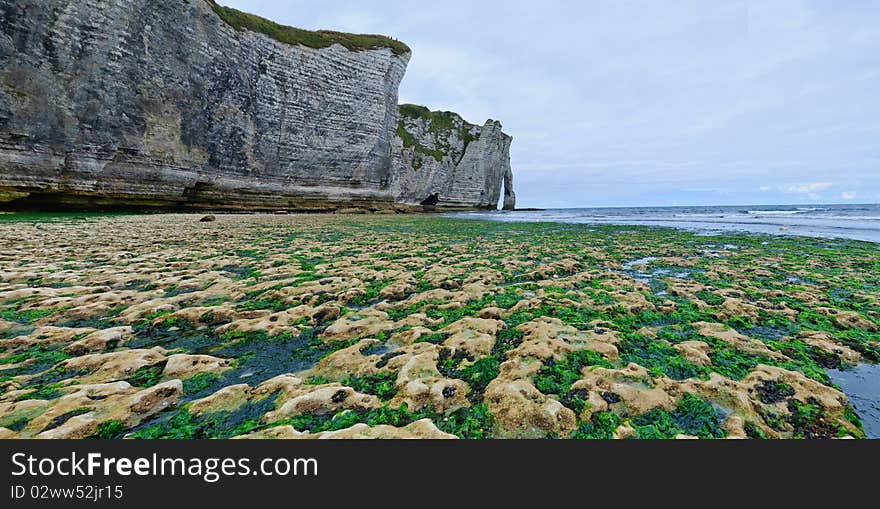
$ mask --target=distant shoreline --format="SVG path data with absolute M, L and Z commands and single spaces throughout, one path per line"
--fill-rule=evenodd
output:
M 504 213 L 488 211 L 449 213 L 447 217 L 469 218 L 496 221 L 552 222 L 578 224 L 607 224 L 669 227 L 702 233 L 732 233 L 741 232 L 774 235 L 790 235 L 817 238 L 839 238 L 880 243 L 880 204 L 848 204 L 844 205 L 770 205 L 667 207 L 622 207 L 567 209 L 522 209 Z

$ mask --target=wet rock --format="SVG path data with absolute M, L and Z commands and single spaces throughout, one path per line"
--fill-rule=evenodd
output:
M 564 437 L 572 433 L 576 428 L 576 417 L 573 411 L 567 408 L 558 401 L 547 397 L 535 388 L 529 381 L 524 379 L 506 380 L 494 379 L 487 388 L 484 399 L 496 420 L 496 434 L 501 437 L 520 438 L 542 438 L 551 433 Z
M 162 373 L 164 377 L 175 378 L 187 378 L 198 373 L 221 373 L 231 368 L 228 360 L 206 355 L 175 354 L 168 357 L 165 367 Z
M 267 413 L 263 419 L 268 423 L 288 417 L 304 414 L 322 414 L 339 411 L 345 409 L 364 411 L 380 407 L 381 403 L 376 396 L 359 393 L 348 387 L 343 387 L 338 384 L 324 384 L 326 385 L 308 386 L 304 385 L 299 387 L 290 394 L 283 395 L 285 399 L 279 401 L 277 410 Z
M 571 386 L 573 390 L 586 390 L 591 397 L 587 401 L 600 403 L 590 407 L 593 412 L 605 410 L 609 405 L 619 403 L 622 407 L 623 413 L 631 415 L 638 415 L 657 408 L 672 410 L 675 406 L 675 398 L 660 386 L 650 386 L 652 380 L 645 369 L 635 364 L 630 364 L 622 369 L 616 369 L 596 368 L 583 370 L 583 378 Z M 609 393 L 613 394 L 614 403 L 610 402 L 605 395 Z
M 130 349 L 117 352 L 92 354 L 72 358 L 61 363 L 64 368 L 71 371 L 84 371 L 89 373 L 88 380 L 106 380 L 123 379 L 129 377 L 139 368 L 153 365 L 165 360 L 165 350 L 159 347 L 149 349 Z
M 356 424 L 352 427 L 336 431 L 316 433 L 301 432 L 288 425 L 274 427 L 247 435 L 235 437 L 241 439 L 264 439 L 268 438 L 279 439 L 456 439 L 456 436 L 441 431 L 428 419 L 422 419 L 401 427 L 396 427 L 388 425 L 377 425 L 372 427 L 362 423 Z
M 225 411 L 229 411 L 239 407 L 247 401 L 251 394 L 251 389 L 249 385 L 245 384 L 237 384 L 224 387 L 206 397 L 192 401 L 189 407 L 190 413 L 197 415 L 204 413 Z
M 516 327 L 524 333 L 523 342 L 508 353 L 508 358 L 513 356 L 560 360 L 568 353 L 581 350 L 591 350 L 613 359 L 617 357 L 618 351 L 614 344 L 620 340 L 617 334 L 605 331 L 601 334 L 591 331 L 580 331 L 570 326 L 564 325 L 559 319 L 553 318 L 541 317 Z
M 138 392 L 132 396 L 128 404 L 128 408 L 134 413 L 139 415 L 142 418 L 162 411 L 175 404 L 184 390 L 181 380 L 170 380 Z
M 63 344 L 69 342 L 78 336 L 92 332 L 96 329 L 90 328 L 73 328 L 49 326 L 41 326 L 34 329 L 28 334 L 12 337 L 14 338 L 0 340 L 0 345 L 8 351 L 13 351 L 36 346 L 46 346 Z
M 439 430 L 429 419 L 422 419 L 402 427 L 397 427 L 386 425 L 369 426 L 363 423 L 357 424 L 349 428 L 337 431 L 321 433 L 317 438 L 326 439 L 456 439 L 456 436 Z
M 787 359 L 783 354 L 771 350 L 761 341 L 744 335 L 722 324 L 703 322 L 696 322 L 693 325 L 701 335 L 715 338 L 727 343 L 737 350 L 778 360 L 783 361 Z
M 341 317 L 328 327 L 321 335 L 327 341 L 345 340 L 353 338 L 359 338 L 373 336 L 379 333 L 394 329 L 394 322 L 390 320 L 387 313 L 381 311 L 366 309 Z
M 683 342 L 672 345 L 682 356 L 686 361 L 699 366 L 708 366 L 712 364 L 711 358 L 709 358 L 710 346 L 704 342 L 700 341 L 683 341 Z
M 100 351 L 121 346 L 132 336 L 132 327 L 128 326 L 121 326 L 101 330 L 91 333 L 79 340 L 72 343 L 64 348 L 64 351 L 74 356 L 78 356 Z

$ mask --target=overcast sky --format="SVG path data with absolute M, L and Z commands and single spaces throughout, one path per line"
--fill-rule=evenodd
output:
M 388 0 L 219 0 L 224 4 L 294 26 L 391 35 L 409 44 L 414 53 L 400 92 L 401 101 L 457 112 L 473 124 L 497 118 L 514 138 L 512 158 L 519 207 L 820 203 L 880 203 L 880 2 L 867 0 L 642 1 Z

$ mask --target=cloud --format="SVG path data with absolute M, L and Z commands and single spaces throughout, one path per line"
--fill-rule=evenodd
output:
M 782 192 L 788 194 L 808 194 L 811 198 L 819 192 L 829 189 L 834 184 L 826 182 L 818 182 L 816 183 L 812 183 L 792 184 L 781 186 L 778 189 Z
M 853 203 L 841 195 L 857 188 L 857 200 L 880 201 L 880 101 L 876 101 L 880 47 L 880 2 L 817 2 L 813 0 L 686 2 L 579 2 L 548 0 L 538 9 L 535 2 L 449 0 L 417 3 L 395 0 L 324 0 L 317 9 L 309 0 L 217 0 L 221 3 L 295 26 L 388 34 L 408 43 L 414 52 L 400 90 L 400 100 L 457 112 L 475 124 L 490 118 L 502 120 L 506 132 L 515 138 L 510 150 L 519 203 L 525 207 L 564 203 L 573 205 L 766 204 L 811 201 L 822 195 L 828 200 Z M 728 196 L 716 190 L 731 189 Z
M 849 201 L 854 200 L 857 196 L 857 192 L 851 191 L 845 191 L 840 194 L 841 199 Z
M 775 187 L 768 185 L 761 185 L 758 190 L 765 194 L 774 190 L 780 193 L 791 195 L 802 195 L 811 200 L 819 200 L 823 198 L 820 192 L 831 188 L 834 184 L 827 182 L 814 182 L 810 183 L 803 183 L 779 185 Z M 846 198 L 850 193 L 845 192 L 841 194 L 842 199 L 850 199 L 854 198 L 854 192 L 852 198 Z
M 797 195 L 804 199 L 815 201 L 822 200 L 824 196 L 820 193 L 833 187 L 833 183 L 827 182 L 808 182 L 806 183 L 797 183 L 778 185 L 774 186 L 768 185 L 763 185 L 758 188 L 761 193 L 770 193 L 774 191 L 781 194 L 790 195 Z M 839 195 L 841 200 L 851 200 L 855 198 L 856 193 L 851 191 L 843 192 Z

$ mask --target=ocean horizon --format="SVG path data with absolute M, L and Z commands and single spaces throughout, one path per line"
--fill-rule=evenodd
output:
M 509 211 L 458 212 L 445 214 L 450 217 L 468 218 L 495 221 L 553 222 L 579 224 L 608 224 L 670 227 L 707 234 L 733 232 L 804 236 L 820 238 L 839 238 L 880 243 L 880 204 L 843 204 L 809 205 L 792 205 L 688 206 L 639 207 L 599 207 L 532 209 Z

